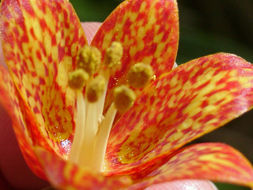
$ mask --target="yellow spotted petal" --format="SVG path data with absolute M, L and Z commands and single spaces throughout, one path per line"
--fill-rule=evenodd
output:
M 1 66 L 0 67 L 0 106 L 3 106 L 12 120 L 12 125 L 17 138 L 18 143 L 21 150 L 27 163 L 34 173 L 42 178 L 46 179 L 44 172 L 40 163 L 37 159 L 36 155 L 34 154 L 31 142 L 32 142 L 32 137 L 30 136 L 31 128 L 26 128 L 26 122 L 24 118 L 23 119 L 22 111 L 20 107 L 19 100 L 16 89 L 7 70 Z M 2 127 L 6 127 L 8 126 L 4 126 Z M 4 154 L 4 152 L 1 153 Z
M 35 151 L 40 160 L 42 165 L 43 165 L 48 178 L 48 179 L 55 188 L 65 190 L 79 189 L 82 190 L 103 189 L 114 190 L 123 189 L 129 186 L 132 182 L 130 178 L 126 176 L 104 176 L 103 174 L 85 170 L 84 168 L 81 168 L 70 162 L 65 161 L 43 149 L 39 148 L 35 148 Z
M 135 184 L 135 188 L 143 188 L 152 184 L 159 183 L 176 180 L 187 179 L 196 179 L 216 181 L 216 182 L 231 183 L 247 186 L 253 188 L 253 167 L 249 162 L 241 153 L 229 146 L 224 144 L 218 143 L 201 143 L 203 144 L 198 144 L 187 147 L 178 151 L 170 158 L 165 158 L 164 162 L 161 166 L 154 170 L 150 173 L 146 173 L 145 177 L 141 179 L 142 182 L 136 185 Z
M 111 90 L 116 85 L 124 84 L 127 80 L 127 74 L 133 64 L 140 62 L 152 66 L 154 73 L 157 77 L 166 72 L 172 69 L 176 57 L 178 46 L 179 29 L 178 24 L 178 10 L 176 0 L 132 0 L 130 1 L 125 1 L 118 6 L 104 22 L 96 34 L 91 44 L 97 47 L 101 50 L 104 60 L 106 52 L 113 42 L 121 42 L 123 49 L 123 56 L 121 60 L 122 65 L 111 77 L 109 84 L 109 91 L 106 106 L 107 107 L 112 101 L 113 94 Z
M 120 118 L 113 128 L 109 140 L 107 151 L 108 170 L 112 173 L 132 173 L 150 166 L 162 156 L 171 154 L 175 150 L 196 138 L 217 128 L 222 126 L 228 122 L 253 108 L 253 66 L 241 58 L 231 54 L 220 53 L 193 60 L 174 69 L 169 73 L 165 74 L 149 85 L 144 89 L 140 97 L 137 98 L 133 107 Z
M 20 95 L 20 101 L 22 102 L 25 116 L 28 121 L 32 121 L 31 125 L 37 130 L 33 134 L 33 143 L 38 144 L 38 138 L 44 139 L 59 155 L 65 156 L 69 152 L 73 129 L 73 116 L 75 101 L 75 97 L 72 91 L 68 87 L 68 77 L 67 73 L 75 67 L 77 54 L 80 48 L 87 43 L 79 20 L 73 8 L 68 0 L 59 0 L 55 1 L 47 0 L 2 0 L 0 12 L 1 16 L 2 45 L 5 60 L 18 91 Z

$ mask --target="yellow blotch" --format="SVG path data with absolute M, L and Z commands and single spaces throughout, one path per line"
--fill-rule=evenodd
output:
M 181 124 L 180 129 L 185 130 L 183 129 L 187 129 L 193 125 L 193 120 L 189 118 L 187 119 Z
M 105 50 L 109 47 L 111 42 L 114 35 L 115 34 L 111 31 L 107 33 L 106 32 L 106 36 L 105 34 L 103 41 L 103 46 L 101 47 Z
M 203 102 L 199 101 L 197 100 L 199 99 L 194 99 L 193 101 L 189 102 L 188 106 L 183 110 L 183 113 L 188 114 L 190 115 L 188 116 L 193 116 L 198 113 L 202 110 L 201 107 L 201 103 Z
M 71 106 L 75 105 L 76 95 L 76 94 L 71 88 L 67 88 L 66 91 L 66 104 L 67 106 Z
M 243 87 L 246 88 L 251 88 L 253 83 L 253 77 L 247 78 L 249 77 L 238 77 L 238 79 L 237 79 L 240 84 L 243 84 Z
M 195 121 L 192 126 L 192 128 L 193 130 L 200 129 L 200 128 L 202 124 L 196 121 Z
M 176 96 L 174 95 L 173 97 L 172 95 L 168 102 L 168 107 L 169 107 L 173 108 L 175 105 Z
M 32 29 L 33 28 L 35 36 L 38 40 L 42 41 L 42 32 L 38 19 L 32 19 L 28 21 L 29 25 L 31 25 Z M 30 28 L 29 26 L 28 28 Z
M 78 52 L 78 47 L 77 43 L 74 43 L 71 47 L 71 56 L 73 57 L 77 56 Z
M 58 61 L 58 47 L 57 46 L 53 46 L 51 49 L 51 54 L 54 61 Z
M 201 155 L 199 158 L 200 161 L 209 161 L 211 165 L 212 161 L 214 165 L 220 164 L 219 165 L 230 167 L 234 167 L 233 168 L 237 166 L 232 163 L 226 160 L 221 158 L 222 159 L 217 159 L 217 155 L 213 154 L 208 154 L 206 155 Z M 219 156 L 221 156 L 220 154 Z
M 175 76 L 171 78 L 173 79 L 170 80 L 170 84 L 171 88 L 172 88 L 176 87 L 179 82 L 178 81 L 178 73 L 177 75 L 173 75 Z
M 22 43 L 22 48 L 24 53 L 23 54 L 24 55 L 28 57 L 30 54 L 30 49 L 29 51 L 30 45 L 29 43 Z M 21 55 L 22 55 L 22 54 L 21 54 Z
M 68 84 L 68 73 L 66 67 L 65 69 L 65 65 L 64 62 L 60 63 L 58 66 L 58 70 L 57 74 L 56 81 L 59 85 L 60 86 L 66 88 Z
M 28 100 L 29 107 L 33 108 L 34 106 L 35 108 L 36 103 L 33 97 L 29 97 Z
M 46 15 L 47 15 L 46 17 L 42 16 L 41 18 L 45 19 L 45 21 L 47 24 L 47 25 L 52 33 L 55 34 L 56 32 L 55 26 L 56 24 L 55 19 L 54 19 L 52 14 L 51 11 L 50 12 L 48 8 L 46 8 Z M 37 10 L 36 8 L 35 10 Z
M 63 177 L 64 175 L 67 179 L 71 179 L 73 177 L 72 174 L 73 167 L 72 164 L 68 163 L 66 164 L 65 165 L 63 172 Z
M 61 30 L 58 31 L 54 34 L 56 38 L 56 44 L 60 44 L 63 48 L 65 45 L 65 40 L 64 42 L 63 37 L 61 33 Z
M 41 63 L 41 61 L 36 58 L 34 61 L 35 66 L 35 70 L 38 76 L 45 77 L 45 66 L 44 68 L 45 65 Z
M 48 32 L 44 32 L 44 38 L 43 43 L 46 51 L 46 55 L 48 55 L 48 57 L 51 53 L 52 43 L 52 39 L 49 33 Z
M 147 3 L 144 1 L 143 1 L 140 8 L 139 12 L 145 12 L 146 10 Z

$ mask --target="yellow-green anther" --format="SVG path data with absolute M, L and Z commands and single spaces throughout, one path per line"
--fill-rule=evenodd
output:
M 94 102 L 98 101 L 99 97 L 100 98 L 104 91 L 106 86 L 105 87 L 106 83 L 105 80 L 102 76 L 97 76 L 96 78 L 91 81 L 87 88 L 87 97 L 88 101 L 93 103 Z
M 130 85 L 131 86 L 135 88 L 143 88 L 150 80 L 153 76 L 153 70 L 151 66 L 142 63 L 138 63 L 134 65 L 133 65 L 130 70 L 128 74 L 128 82 Z
M 124 85 L 117 87 L 114 90 L 114 102 L 116 109 L 120 112 L 124 112 L 128 110 L 133 104 L 136 98 L 136 96 L 133 90 L 128 87 Z
M 76 90 L 81 89 L 83 88 L 89 77 L 88 73 L 81 69 L 78 69 L 70 73 L 69 72 L 69 76 L 68 84 L 70 88 L 71 86 L 71 88 Z
M 101 54 L 99 50 L 95 47 L 93 47 L 86 45 L 81 51 L 78 58 L 77 67 L 80 68 L 84 70 L 91 75 L 95 73 L 99 66 L 101 62 Z
M 112 42 L 111 46 L 106 50 L 106 63 L 110 68 L 114 68 L 116 66 L 121 65 L 121 59 L 123 55 L 123 48 L 120 42 L 118 42 L 114 41 L 116 42 Z

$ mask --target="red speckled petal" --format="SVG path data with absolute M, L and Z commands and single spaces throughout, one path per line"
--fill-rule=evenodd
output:
M 5 108 L 12 120 L 12 124 L 21 150 L 24 156 L 27 163 L 34 173 L 43 178 L 46 179 L 45 175 L 39 162 L 33 151 L 31 143 L 31 139 L 28 135 L 28 131 L 25 127 L 25 122 L 22 115 L 20 108 L 18 99 L 16 95 L 16 91 L 10 76 L 8 72 L 1 66 L 0 67 L 0 104 Z
M 96 34 L 91 44 L 98 47 L 104 55 L 106 49 L 110 46 L 113 41 L 118 41 L 122 43 L 124 51 L 122 62 L 122 66 L 116 74 L 112 76 L 109 85 L 109 90 L 115 86 L 126 82 L 126 75 L 131 66 L 136 63 L 141 62 L 152 66 L 155 74 L 158 78 L 162 73 L 169 71 L 173 67 L 177 53 L 179 33 L 178 20 L 178 10 L 176 0 L 132 0 L 130 1 L 125 1 L 117 7 L 105 21 Z M 111 100 L 109 97 L 109 103 Z
M 70 3 L 66 0 L 3 0 L 1 10 L 2 43 L 5 60 L 9 68 L 15 84 L 20 94 L 20 101 L 27 121 L 30 121 L 29 126 L 29 134 L 32 138 L 34 145 L 44 146 L 50 146 L 60 155 L 64 155 L 69 151 L 72 135 L 74 122 L 73 117 L 75 98 L 74 92 L 68 88 L 68 71 L 73 69 L 76 61 L 76 56 L 80 47 L 87 43 L 79 20 L 75 12 Z
M 67 162 L 52 154 L 40 148 L 38 149 L 36 148 L 35 150 L 41 162 L 44 167 L 45 171 L 50 182 L 58 189 L 68 190 L 71 189 L 83 189 L 87 190 L 92 189 L 113 189 L 117 190 L 128 186 L 133 182 L 127 176 L 115 177 L 106 177 L 99 173 L 95 173 L 87 171 L 81 168 L 79 168 L 75 165 L 69 162 Z
M 156 162 L 162 157 L 170 154 L 180 147 L 196 138 L 221 126 L 249 110 L 253 107 L 253 66 L 241 58 L 231 54 L 220 53 L 193 60 L 176 68 L 172 71 L 153 82 L 148 85 L 130 110 L 121 117 L 112 129 L 108 144 L 107 152 L 108 170 L 112 173 L 131 173 L 149 167 Z
M 171 158 L 167 161 L 160 167 L 156 169 L 143 178 L 142 177 L 142 182 L 134 186 L 133 189 L 138 188 L 142 188 L 148 186 L 152 184 L 157 183 L 182 179 L 206 179 L 218 182 L 232 183 L 242 185 L 248 186 L 253 188 L 253 168 L 247 159 L 245 159 L 243 155 L 236 150 L 229 146 L 224 144 L 218 143 L 203 143 L 190 146 L 179 151 Z

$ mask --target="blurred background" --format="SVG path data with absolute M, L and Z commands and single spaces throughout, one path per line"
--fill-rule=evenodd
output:
M 218 52 L 227 52 L 237 54 L 252 63 L 253 59 L 253 0 L 178 0 L 180 23 L 180 37 L 179 50 L 177 59 L 177 63 L 181 64 L 194 58 Z M 253 163 L 253 110 L 230 123 L 226 126 L 201 138 L 193 143 L 209 141 L 222 142 L 229 144 L 243 152 Z M 121 1 L 122 0 L 95 0 L 97 1 L 87 0 L 83 1 L 77 0 L 70 0 L 75 8 L 79 16 L 81 21 L 98 21 L 102 22 Z M 216 186 L 221 190 L 245 190 L 249 188 L 219 183 Z

